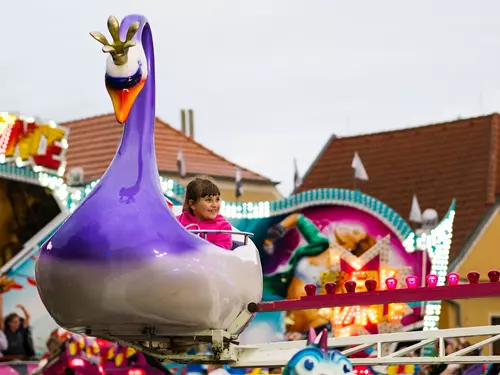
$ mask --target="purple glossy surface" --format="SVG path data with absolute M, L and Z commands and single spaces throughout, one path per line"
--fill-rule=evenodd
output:
M 124 127 L 124 133 L 116 155 L 99 183 L 84 201 L 48 241 L 42 246 L 37 266 L 38 278 L 44 277 L 41 271 L 46 271 L 51 257 L 63 259 L 78 259 L 84 262 L 112 262 L 132 261 L 137 258 L 154 258 L 156 254 L 153 250 L 161 252 L 177 252 L 196 251 L 197 247 L 206 243 L 198 237 L 189 235 L 178 222 L 165 202 L 161 189 L 154 147 L 155 87 L 154 55 L 151 34 L 142 16 L 127 16 L 121 26 L 121 34 L 123 39 L 129 26 L 133 21 L 141 20 L 141 28 L 136 35 L 141 35 L 148 62 L 149 75 L 146 81 L 144 88 L 138 96 Z

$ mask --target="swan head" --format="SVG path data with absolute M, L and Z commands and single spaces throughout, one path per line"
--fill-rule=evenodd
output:
M 114 41 L 110 43 L 102 33 L 98 32 L 90 32 L 91 36 L 103 45 L 102 51 L 109 54 L 106 65 L 105 84 L 113 105 L 116 119 L 120 124 L 124 124 L 137 97 L 143 88 L 148 76 L 148 66 L 145 51 L 143 47 L 141 38 L 138 32 L 142 27 L 141 22 L 138 21 L 126 24 L 123 21 L 121 25 L 115 16 L 110 16 L 108 20 L 108 29 Z

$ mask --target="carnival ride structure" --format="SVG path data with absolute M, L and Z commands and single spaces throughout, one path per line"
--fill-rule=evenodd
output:
M 66 332 L 61 340 L 60 350 L 55 352 L 39 364 L 35 371 L 29 371 L 33 375 L 55 375 L 63 373 L 73 375 L 103 375 L 107 374 L 112 375 L 168 375 L 171 373 L 163 367 L 160 362 L 153 358 L 147 358 L 143 353 L 139 352 L 132 348 L 122 346 L 102 340 Z
M 38 184 L 28 183 L 20 174 L 8 173 L 14 170 L 23 171 L 31 170 L 37 173 L 49 173 L 59 174 L 64 168 L 64 146 L 69 129 L 57 126 L 53 123 L 5 112 L 0 112 L 0 205 L 2 209 L 0 213 L 0 261 L 2 265 L 22 250 L 24 244 L 61 212 L 62 208 L 51 190 Z
M 56 343 L 59 343 L 59 348 L 56 347 L 52 353 L 47 353 L 38 366 L 31 374 L 34 375 L 55 375 L 64 373 L 75 375 L 104 375 L 104 371 L 100 359 L 100 349 L 95 340 L 88 339 L 78 335 L 67 332 L 61 335 L 58 331 L 53 337 L 57 337 Z
M 262 273 L 258 251 L 250 240 L 230 252 L 215 247 L 182 227 L 177 221 L 163 198 L 154 150 L 155 84 L 154 58 L 151 29 L 144 16 L 126 16 L 121 24 L 112 16 L 107 22 L 113 40 L 110 44 L 101 33 L 92 33 L 93 37 L 104 45 L 103 51 L 110 54 L 106 67 L 106 87 L 111 97 L 118 122 L 125 123 L 124 133 L 118 150 L 106 173 L 82 202 L 40 249 L 35 270 L 38 290 L 43 303 L 56 322 L 69 330 L 116 341 L 156 357 L 182 363 L 228 363 L 234 367 L 258 367 L 283 366 L 306 345 L 305 341 L 283 342 L 253 345 L 238 345 L 238 337 L 257 312 L 403 302 L 486 297 L 500 294 L 499 271 L 491 271 L 489 283 L 479 283 L 478 273 L 469 274 L 470 285 L 458 285 L 459 277 L 455 274 L 447 275 L 448 285 L 443 285 L 447 271 L 442 269 L 426 277 L 427 286 L 419 286 L 418 277 L 413 275 L 406 278 L 408 289 L 399 289 L 395 278 L 385 279 L 386 290 L 378 290 L 375 280 L 366 280 L 366 292 L 356 292 L 356 281 L 346 282 L 347 294 L 335 294 L 335 284 L 325 285 L 326 295 L 316 295 L 316 285 L 306 285 L 306 295 L 296 300 L 262 302 Z M 500 362 L 500 358 L 493 356 L 467 356 L 471 351 L 500 339 L 500 327 L 484 327 L 435 330 L 328 339 L 326 346 L 330 348 L 344 348 L 342 355 L 346 357 L 371 347 L 376 346 L 376 357 L 351 359 L 354 364 L 442 363 Z M 450 355 L 444 353 L 444 339 L 473 336 L 488 335 L 492 337 Z M 436 342 L 439 355 L 432 357 L 402 358 L 405 354 Z M 198 342 L 211 342 L 212 355 L 184 355 L 185 348 Z M 419 342 L 385 356 L 381 350 L 383 343 L 399 342 Z M 73 295 L 80 297 L 71 304 L 66 303 Z M 243 236 L 238 231 L 233 236 Z
M 327 339 L 328 333 L 326 329 L 322 330 L 317 336 L 314 329 L 310 329 L 307 340 L 306 347 L 293 355 L 288 362 L 283 370 L 283 375 L 291 375 L 307 373 L 314 374 L 338 374 L 349 375 L 353 374 L 353 367 L 351 361 L 338 351 L 329 349 L 327 345 Z
M 0 361 L 0 375 L 4 375 L 23 374 L 27 375 L 32 373 L 37 367 L 38 362 L 34 361 L 4 360 L 6 361 Z

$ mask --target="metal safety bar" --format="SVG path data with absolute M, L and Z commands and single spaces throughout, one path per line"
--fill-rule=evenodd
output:
M 243 242 L 245 246 L 248 242 L 248 237 L 253 237 L 254 235 L 253 233 L 249 232 L 234 231 L 224 230 L 189 230 L 190 233 L 197 234 L 203 234 L 203 237 L 206 241 L 208 233 L 209 234 L 223 234 L 240 235 L 244 236 L 244 240 Z

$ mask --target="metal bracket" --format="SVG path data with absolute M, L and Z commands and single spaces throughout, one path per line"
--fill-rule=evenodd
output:
M 236 318 L 230 326 L 228 327 L 227 332 L 235 336 L 234 339 L 238 339 L 237 338 L 250 323 L 254 316 L 254 313 L 250 312 L 246 307 Z
M 237 340 L 241 332 L 246 328 L 254 316 L 246 307 L 236 318 L 227 330 L 206 330 L 187 333 L 170 337 L 165 337 L 161 335 L 156 335 L 154 329 L 146 329 L 147 334 L 143 340 L 136 339 L 127 339 L 114 336 L 112 332 L 99 331 L 96 335 L 109 340 L 117 342 L 122 345 L 128 346 L 162 360 L 168 360 L 180 363 L 189 364 L 212 363 L 229 363 L 237 360 L 237 356 L 234 349 L 237 347 Z M 203 355 L 179 354 L 179 348 L 197 344 L 199 343 L 210 343 L 212 347 L 212 354 Z

